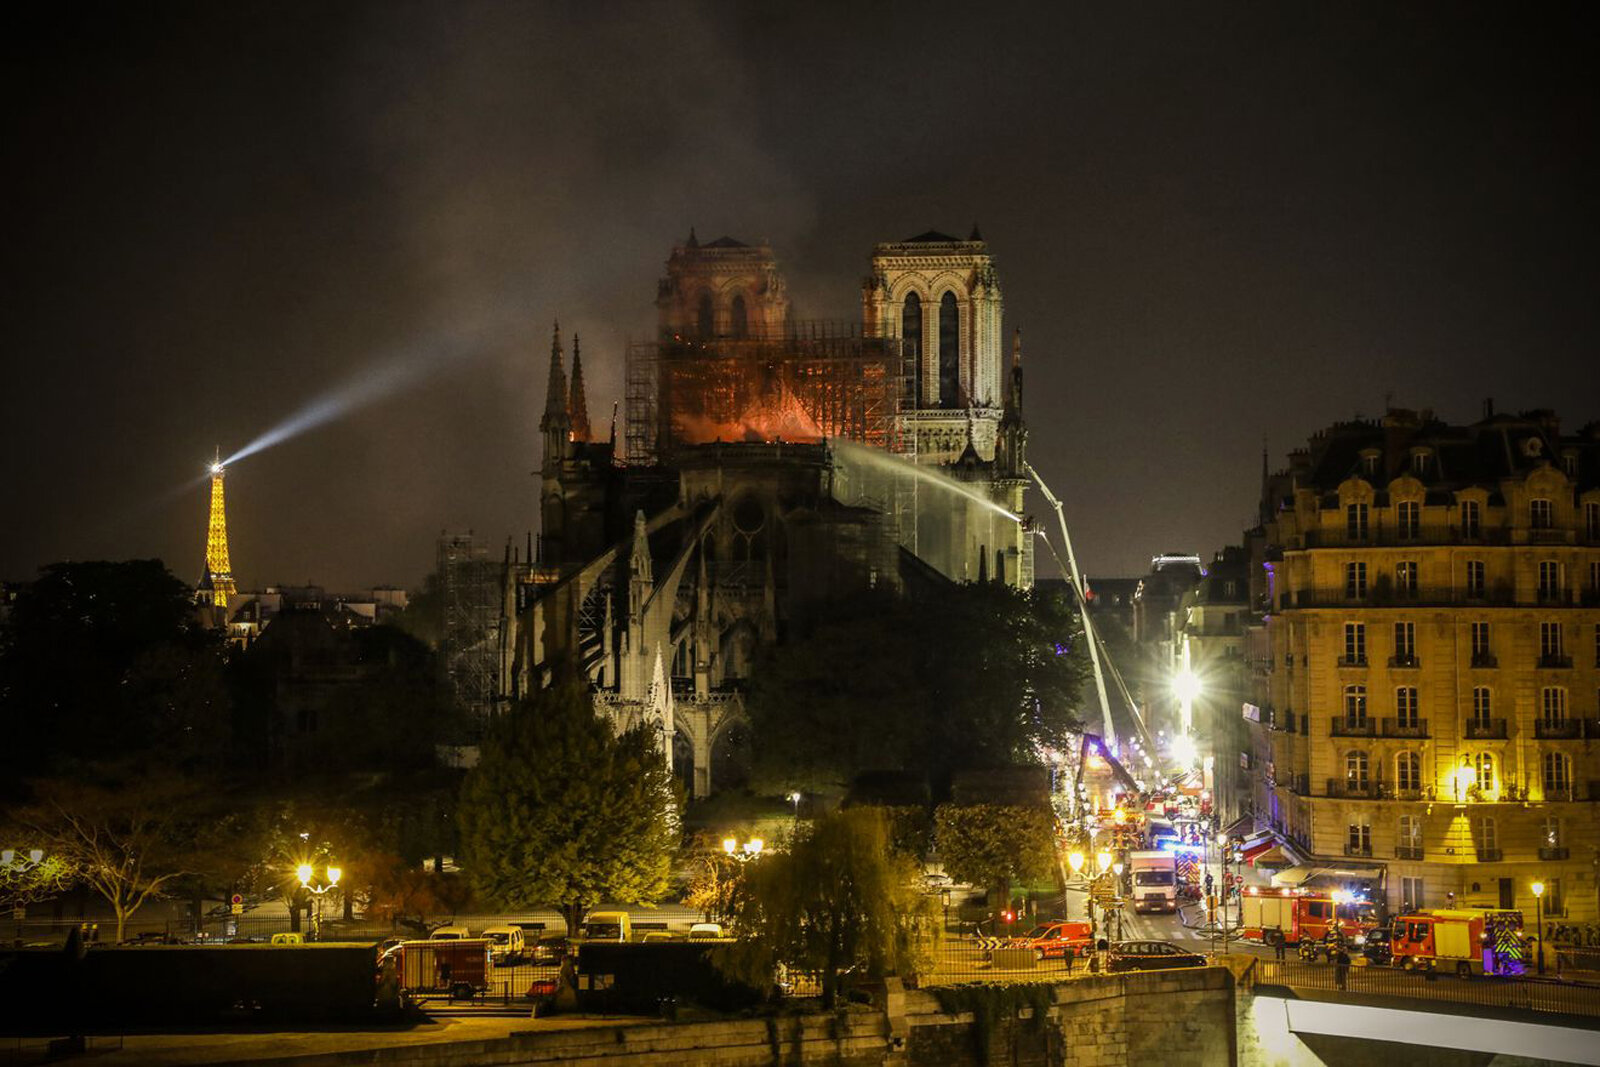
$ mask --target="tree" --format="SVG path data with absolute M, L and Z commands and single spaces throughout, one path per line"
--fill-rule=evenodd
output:
M 116 920 L 116 941 L 122 941 L 127 920 L 151 899 L 161 897 L 173 881 L 202 871 L 203 825 L 206 821 L 198 788 L 180 780 L 138 779 L 105 784 L 60 780 L 34 783 L 36 801 L 18 814 L 16 821 L 45 851 L 71 867 L 74 876 L 109 902 Z
M 967 767 L 1037 761 L 1040 746 L 1065 747 L 1078 724 L 1076 713 L 1085 671 L 1077 621 L 1062 596 L 1042 591 L 1021 592 L 998 584 L 949 585 L 911 598 L 877 590 L 839 604 L 807 631 L 770 650 L 752 678 L 747 706 L 756 738 L 758 783 L 776 792 L 797 786 L 808 792 L 838 792 L 865 770 L 902 770 L 924 775 L 941 797 L 954 771 Z
M 1009 905 L 1011 890 L 1014 883 L 1039 881 L 1051 875 L 1055 850 L 1054 819 L 1048 807 L 1033 805 L 977 804 L 964 805 L 944 804 L 935 813 L 937 848 L 946 873 L 958 881 L 985 887 L 991 894 L 991 906 L 996 916 Z
M 739 940 L 715 953 L 713 961 L 729 977 L 759 987 L 769 987 L 780 968 L 821 974 L 824 1007 L 834 1006 L 844 974 L 855 972 L 870 977 L 918 971 L 930 958 L 934 919 L 932 900 L 916 888 L 921 865 L 891 847 L 886 819 L 873 808 L 841 810 L 814 822 L 810 835 L 796 842 L 790 852 L 765 855 L 747 864 L 734 895 L 733 921 Z
M 7 850 L 13 853 L 10 864 L 0 865 L 0 911 L 6 912 L 55 897 L 72 884 L 75 873 L 71 865 L 58 855 L 44 851 L 25 839 L 19 840 L 7 835 Z
M 640 726 L 617 735 L 610 724 L 596 716 L 587 690 L 568 684 L 541 691 L 496 723 L 481 748 L 480 761 L 464 781 L 458 818 L 464 868 L 474 889 L 487 900 L 503 908 L 558 906 L 575 933 L 588 909 L 602 901 L 632 903 L 653 901 L 665 892 L 678 832 L 679 789 L 649 731 Z
M 199 624 L 190 590 L 157 560 L 51 564 L 20 593 L 0 633 L 0 719 L 14 748 L 54 759 L 122 758 L 133 751 L 153 751 L 172 764 L 209 759 L 226 743 L 228 726 L 227 694 L 218 670 L 223 651 L 221 635 Z

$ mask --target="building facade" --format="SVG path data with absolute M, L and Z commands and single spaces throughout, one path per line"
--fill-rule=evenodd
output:
M 1546 914 L 1591 922 L 1600 912 L 1600 423 L 1565 436 L 1549 411 L 1497 417 L 1487 406 L 1483 420 L 1448 426 L 1426 412 L 1390 411 L 1381 421 L 1335 424 L 1291 454 L 1288 468 L 1265 479 L 1261 529 L 1251 533 L 1263 652 L 1246 658 L 1264 668 L 1257 813 L 1318 864 L 1362 877 L 1393 909 L 1461 905 L 1515 907 L 1534 914 L 1533 882 L 1543 882 Z

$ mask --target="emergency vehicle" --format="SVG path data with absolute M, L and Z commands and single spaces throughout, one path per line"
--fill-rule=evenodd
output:
M 1274 891 L 1251 886 L 1242 897 L 1242 936 L 1269 944 L 1280 942 L 1296 944 L 1303 940 L 1319 941 L 1334 930 L 1345 938 L 1358 943 L 1380 925 L 1376 904 L 1364 901 L 1337 904 L 1330 895 L 1300 892 L 1286 888 Z
M 1461 909 L 1428 909 L 1395 917 L 1391 930 L 1391 964 L 1409 970 L 1448 970 L 1464 976 L 1477 974 L 1518 975 L 1524 973 L 1528 954 L 1521 912 L 1512 910 L 1465 908 Z
M 468 999 L 487 990 L 491 971 L 491 943 L 488 939 L 450 938 L 406 941 L 399 945 L 398 975 L 400 991 L 414 997 L 436 994 L 448 995 L 451 999 Z

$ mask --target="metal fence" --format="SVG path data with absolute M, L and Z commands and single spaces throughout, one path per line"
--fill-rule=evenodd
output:
M 1285 961 L 1258 960 L 1251 973 L 1255 983 L 1311 990 L 1444 1001 L 1534 1011 L 1600 1016 L 1600 985 L 1548 979 L 1477 976 L 1466 978 L 1449 975 L 1428 976 L 1381 966 L 1350 967 L 1341 986 L 1337 968 L 1331 964 Z

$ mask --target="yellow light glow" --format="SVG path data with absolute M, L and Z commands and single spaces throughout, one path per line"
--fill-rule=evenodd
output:
M 723 839 L 722 846 L 725 853 L 732 855 L 738 849 L 738 841 L 734 838 L 730 837 Z
M 331 885 L 337 885 L 342 874 L 342 869 L 338 867 L 328 867 L 327 872 L 328 878 Z
M 1081 871 L 1085 862 L 1086 856 L 1080 851 L 1073 851 L 1068 858 L 1068 863 L 1075 875 Z
M 313 867 L 309 864 L 302 864 L 297 867 L 297 875 L 299 880 L 302 885 L 309 885 L 313 874 Z
M 1202 689 L 1200 678 L 1190 670 L 1183 670 L 1174 677 L 1173 683 L 1173 691 L 1178 698 L 1186 703 L 1192 703 L 1200 696 Z
M 1542 897 L 1545 887 L 1544 883 L 1541 881 L 1536 881 L 1531 884 L 1531 889 L 1535 897 L 1538 898 Z
M 1110 867 L 1112 862 L 1111 852 L 1102 850 L 1096 854 L 1096 862 L 1099 869 L 1102 874 L 1106 872 Z
M 760 838 L 755 838 L 746 844 L 746 850 L 753 855 L 759 854 L 764 849 L 764 841 Z
M 1469 766 L 1464 765 L 1455 770 L 1455 779 L 1458 790 L 1464 792 L 1470 789 L 1476 782 L 1476 772 Z
M 1113 817 L 1115 822 L 1120 824 L 1125 822 L 1127 817 L 1126 813 L 1120 806 L 1114 810 Z

